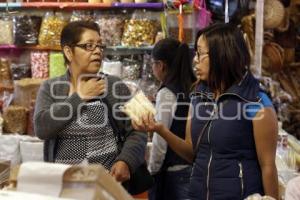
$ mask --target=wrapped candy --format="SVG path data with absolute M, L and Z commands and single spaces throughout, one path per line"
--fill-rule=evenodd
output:
M 54 48 L 59 48 L 60 46 L 60 40 L 61 32 L 64 27 L 67 23 L 67 21 L 65 17 L 60 13 L 56 13 L 55 15 L 51 12 L 47 12 L 43 20 L 41 27 L 39 38 L 39 44 L 42 46 Z
M 140 78 L 141 74 L 141 64 L 138 62 L 133 60 L 125 59 L 124 58 L 123 67 L 122 78 L 126 80 L 136 80 Z
M 48 64 L 49 59 L 49 55 L 47 51 L 32 51 L 31 54 L 31 65 L 32 77 L 35 78 L 48 78 L 49 76 Z
M 72 13 L 72 15 L 70 20 L 71 22 L 78 21 L 83 21 L 81 20 L 88 21 L 94 21 L 94 17 L 93 16 L 89 11 L 75 10 Z
M 64 58 L 62 53 L 52 52 L 51 51 L 49 58 L 49 72 L 50 78 L 56 77 L 65 74 L 66 70 L 66 68 L 64 62 Z
M 149 46 L 153 44 L 157 31 L 156 25 L 156 21 L 145 19 L 133 19 L 129 20 L 126 20 L 125 23 L 124 31 L 122 41 L 122 45 L 127 46 L 132 46 L 136 47 L 145 46 Z
M 153 45 L 155 40 L 155 37 L 157 33 L 159 25 L 159 14 L 152 12 L 136 11 L 130 20 L 125 20 L 124 30 L 122 40 L 122 45 L 127 46 L 135 46 L 133 47 L 148 46 Z
M 13 80 L 19 80 L 23 78 L 27 78 L 31 77 L 31 70 L 30 65 L 29 65 L 25 63 L 13 63 L 12 62 L 11 67 L 12 72 Z
M 13 22 L 11 18 L 6 16 L 0 18 L 0 44 L 13 44 Z
M 4 122 L 4 131 L 7 133 L 16 133 L 23 134 L 26 132 L 27 126 L 27 112 L 25 108 L 20 106 L 10 106 L 5 109 L 3 114 Z
M 102 41 L 103 45 L 110 46 L 116 46 L 121 44 L 121 41 L 123 32 L 124 24 L 124 20 L 121 16 L 111 15 L 100 15 L 100 16 L 96 21 L 96 23 L 98 23 L 100 28 L 100 32 L 102 39 Z
M 12 79 L 10 67 L 9 62 L 7 59 L 1 58 L 0 61 L 0 84 L 2 89 L 2 87 L 7 89 L 9 88 L 12 88 Z
M 14 22 L 15 44 L 18 45 L 34 45 L 38 43 L 38 37 L 42 20 L 42 18 L 38 16 L 30 16 L 26 15 L 24 16 L 19 16 L 15 17 Z
M 81 20 L 89 21 L 93 21 L 94 19 L 93 20 L 93 15 L 92 15 L 86 11 L 76 10 L 75 9 L 72 13 L 71 19 L 70 20 L 71 22 L 76 21 L 83 21 Z

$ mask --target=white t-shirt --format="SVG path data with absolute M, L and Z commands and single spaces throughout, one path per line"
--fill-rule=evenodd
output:
M 157 93 L 156 100 L 156 107 L 157 113 L 155 117 L 155 119 L 163 124 L 169 129 L 170 129 L 173 121 L 173 114 L 175 114 L 177 105 L 177 98 L 175 94 L 170 90 L 168 88 L 164 87 Z M 155 174 L 160 171 L 164 161 L 167 150 L 167 146 L 168 146 L 166 142 L 159 134 L 155 133 L 154 133 L 152 141 L 152 148 L 150 153 L 148 169 L 152 175 Z M 171 171 L 175 171 L 180 170 L 187 167 L 187 165 L 178 165 L 170 167 L 166 170 Z

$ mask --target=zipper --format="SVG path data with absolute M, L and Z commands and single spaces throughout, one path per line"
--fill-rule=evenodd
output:
M 241 162 L 239 162 L 239 164 L 238 164 L 240 169 L 239 173 L 239 177 L 241 182 L 241 200 L 243 197 L 244 192 L 244 188 L 243 173 L 243 167 Z
M 212 149 L 210 149 L 210 157 L 207 169 L 207 183 L 206 181 L 207 187 L 207 192 L 206 199 L 209 200 L 209 190 L 210 174 L 210 169 L 212 158 Z M 211 122 L 208 129 L 208 142 L 210 145 L 210 134 L 211 126 L 212 122 Z
M 212 151 L 211 149 L 210 155 L 210 159 L 208 165 L 207 180 L 207 192 L 206 199 L 209 200 L 209 185 L 210 179 L 209 181 L 210 177 L 210 167 L 212 159 Z

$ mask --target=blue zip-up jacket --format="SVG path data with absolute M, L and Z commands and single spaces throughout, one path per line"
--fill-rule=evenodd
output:
M 254 193 L 264 194 L 263 188 L 261 171 L 258 160 L 255 145 L 253 130 L 252 119 L 260 108 L 268 106 L 272 106 L 268 97 L 260 90 L 259 83 L 250 73 L 246 73 L 242 81 L 230 88 L 216 100 L 211 97 L 209 89 L 204 84 L 200 84 L 197 88 L 192 98 L 192 102 L 194 113 L 191 124 L 191 128 L 193 147 L 196 152 L 191 178 L 190 195 L 191 200 L 202 200 L 206 199 L 221 200 L 236 200 L 243 199 Z M 196 149 L 199 135 L 202 135 L 198 149 Z M 252 109 L 250 113 L 247 109 Z M 202 134 L 200 134 L 202 130 L 204 130 Z

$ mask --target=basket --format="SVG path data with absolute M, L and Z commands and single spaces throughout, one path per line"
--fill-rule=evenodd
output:
M 288 30 L 289 28 L 290 23 L 289 16 L 290 16 L 289 11 L 288 9 L 285 9 L 285 12 L 284 19 L 283 19 L 281 24 L 277 27 L 276 26 L 276 30 L 280 32 L 284 32 Z
M 288 63 L 286 64 L 293 63 L 295 60 L 295 48 L 284 48 L 284 63 Z
M 277 27 L 281 24 L 284 19 L 285 15 L 285 10 L 283 4 L 278 0 L 267 0 L 265 1 L 264 10 L 264 27 L 268 29 L 276 28 Z
M 283 67 L 284 55 L 284 51 L 281 46 L 276 43 L 272 42 L 268 43 L 266 43 L 263 48 L 263 53 L 266 58 L 267 60 L 268 58 L 268 66 L 264 66 L 267 67 L 268 71 L 275 72 L 281 71 Z

